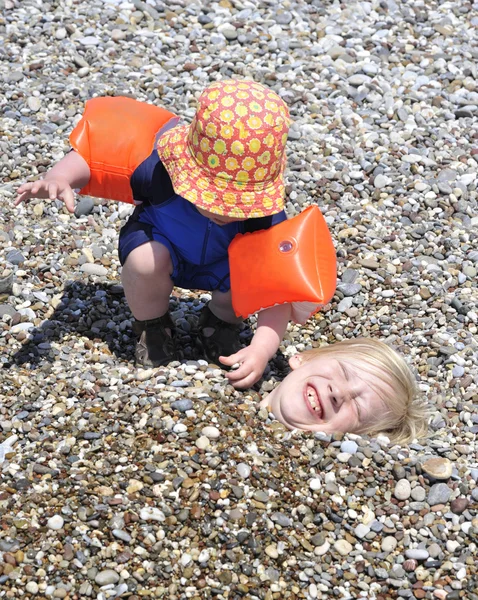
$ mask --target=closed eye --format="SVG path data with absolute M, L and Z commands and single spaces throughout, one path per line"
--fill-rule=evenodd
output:
M 344 377 L 346 381 L 350 381 L 351 380 L 351 376 L 350 372 L 347 368 L 343 362 L 339 362 L 339 364 L 343 373 Z M 362 422 L 362 415 L 361 408 L 359 404 L 356 399 L 357 398 L 353 398 L 356 407 L 357 415 L 359 422 Z
M 348 381 L 350 380 L 350 374 L 344 363 L 340 362 L 339 363 L 345 379 Z
M 356 406 L 357 414 L 359 422 L 362 422 L 362 415 L 360 406 L 356 399 L 354 399 L 354 402 Z

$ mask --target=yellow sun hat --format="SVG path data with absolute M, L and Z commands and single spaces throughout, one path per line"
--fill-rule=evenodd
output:
M 171 179 L 175 192 L 202 209 L 223 216 L 238 218 L 253 218 L 276 214 L 284 208 L 284 184 L 283 177 L 286 160 L 285 146 L 290 122 L 289 112 L 285 103 L 276 93 L 260 84 L 246 80 L 224 80 L 210 85 L 200 96 L 196 115 L 190 125 L 178 126 L 164 133 L 157 142 L 157 152 Z

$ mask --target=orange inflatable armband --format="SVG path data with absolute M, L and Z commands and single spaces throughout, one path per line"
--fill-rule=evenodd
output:
M 335 249 L 326 223 L 318 207 L 312 206 L 295 217 L 265 230 L 237 235 L 229 246 L 230 275 L 233 307 L 237 316 L 246 317 L 260 310 L 279 304 L 290 303 L 292 307 L 292 320 L 298 323 L 303 323 L 323 306 L 331 300 L 335 291 L 337 279 Z
M 81 194 L 134 203 L 130 183 L 130 179 L 134 171 L 152 152 L 157 134 L 169 121 L 173 126 L 179 119 L 174 114 L 162 108 L 126 97 L 101 97 L 88 100 L 82 118 L 70 135 L 71 146 L 84 158 L 90 167 L 91 175 L 90 180 L 86 186 L 80 190 Z

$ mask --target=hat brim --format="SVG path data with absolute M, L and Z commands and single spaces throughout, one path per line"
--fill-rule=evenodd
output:
M 272 180 L 257 183 L 238 182 L 211 176 L 207 169 L 197 163 L 190 151 L 188 141 L 189 125 L 175 127 L 163 134 L 158 141 L 157 148 L 158 154 L 170 177 L 175 192 L 200 208 L 218 215 L 241 219 L 250 218 L 257 218 L 276 214 L 284 210 L 284 200 L 285 188 L 283 176 L 286 164 L 286 153 L 283 154 L 277 176 Z

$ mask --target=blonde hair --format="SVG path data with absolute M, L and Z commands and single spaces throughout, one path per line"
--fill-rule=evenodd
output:
M 395 394 L 390 395 L 380 394 L 387 409 L 379 419 L 364 430 L 356 433 L 366 433 L 370 435 L 386 434 L 394 443 L 406 443 L 413 439 L 426 436 L 428 429 L 427 425 L 430 412 L 426 402 L 417 398 L 417 389 L 414 376 L 404 359 L 395 351 L 386 344 L 372 338 L 354 338 L 300 353 L 301 363 L 322 356 L 339 357 L 352 363 L 360 361 L 361 369 L 376 376 L 393 389 Z

